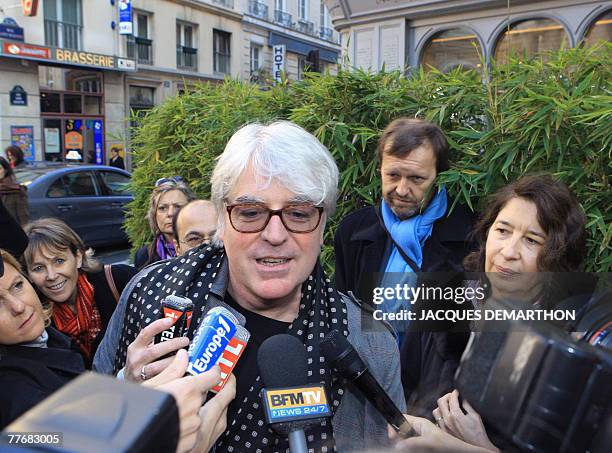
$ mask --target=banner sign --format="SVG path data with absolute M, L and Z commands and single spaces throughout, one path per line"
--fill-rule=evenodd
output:
M 282 82 L 282 73 L 285 72 L 285 57 L 286 45 L 273 45 L 273 66 L 272 73 L 274 80 L 278 83 Z
M 132 10 L 131 0 L 119 0 L 119 34 L 124 35 L 133 35 Z
M 33 17 L 37 15 L 37 11 L 39 0 L 21 0 L 21 4 L 24 16 Z
M 24 152 L 24 156 L 25 160 L 29 161 L 33 161 L 35 156 L 34 133 L 33 126 L 11 126 L 10 130 L 11 136 L 11 144 L 17 146 Z
M 51 62 L 73 66 L 80 66 L 92 68 L 103 69 L 126 71 L 136 71 L 136 64 L 134 60 L 122 58 L 110 55 L 105 55 L 82 51 L 60 48 L 49 47 L 9 41 L 1 41 L 0 52 L 3 56 L 8 57 Z
M 93 130 L 94 150 L 95 162 L 98 166 L 104 164 L 103 147 L 103 141 L 104 143 L 103 135 L 102 120 L 93 120 Z

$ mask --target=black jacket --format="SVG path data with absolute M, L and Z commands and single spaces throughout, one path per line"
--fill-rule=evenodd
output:
M 49 336 L 46 348 L 21 346 L 17 345 L 9 346 L 0 346 L 0 430 L 84 371 L 85 371 L 83 359 L 76 346 L 69 338 L 51 327 L 47 327 L 47 332 Z
M 342 220 L 335 234 L 334 243 L 336 265 L 335 282 L 339 291 L 343 292 L 352 291 L 361 299 L 359 292 L 359 284 L 364 275 L 377 272 L 382 272 L 392 249 L 392 244 L 379 220 L 375 210 L 381 207 L 369 206 L 350 214 Z M 462 262 L 465 257 L 472 249 L 472 244 L 468 237 L 471 232 L 475 215 L 462 205 L 457 205 L 450 215 L 435 222 L 430 238 L 426 241 L 423 250 L 422 272 L 459 272 L 463 269 Z
M 400 352 L 402 371 L 402 380 L 410 414 L 432 418 L 431 410 L 435 409 L 435 403 L 438 398 L 453 389 L 454 374 L 469 336 L 467 331 L 450 332 L 450 328 L 442 331 L 409 331 L 404 336 Z M 374 273 L 383 272 L 392 249 L 392 242 L 381 224 L 375 210 L 381 208 L 370 206 L 352 213 L 342 220 L 336 232 L 334 242 L 336 262 L 336 285 L 339 291 L 353 291 L 359 299 L 364 299 L 358 287 Z M 435 222 L 430 238 L 425 242 L 421 272 L 439 272 L 452 273 L 453 277 L 445 286 L 457 286 L 462 283 L 463 259 L 473 248 L 473 244 L 469 238 L 475 218 L 474 214 L 462 205 L 457 205 L 450 215 Z
M 155 239 L 153 242 L 143 246 L 139 248 L 136 252 L 134 260 L 134 264 L 135 268 L 139 271 L 150 264 L 160 261 L 161 257 L 157 253 L 155 246 Z
M 116 307 L 117 303 L 108 283 L 104 270 L 87 274 L 87 278 L 94 288 L 94 299 L 100 313 L 102 324 L 102 329 L 95 339 L 92 350 L 92 359 L 106 331 L 108 325 Z M 119 296 L 131 279 L 137 272 L 135 268 L 131 266 L 123 264 L 115 264 L 110 267 Z M 87 363 L 89 368 L 91 363 Z
M 12 216 L 0 200 L 0 248 L 4 249 L 18 258 L 22 255 L 28 244 L 28 240 L 27 236 L 17 221 Z
M 125 169 L 124 159 L 120 156 L 118 156 L 115 160 L 111 159 L 110 158 L 109 165 L 110 166 L 121 169 Z

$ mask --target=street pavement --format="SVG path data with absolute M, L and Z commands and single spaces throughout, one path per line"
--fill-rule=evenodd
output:
M 133 264 L 130 260 L 130 249 L 129 244 L 124 244 L 126 245 L 115 247 L 111 247 L 99 248 L 95 249 L 95 257 L 100 260 L 104 264 Z

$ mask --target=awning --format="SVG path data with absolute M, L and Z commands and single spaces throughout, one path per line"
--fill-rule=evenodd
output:
M 269 44 L 270 46 L 282 44 L 286 46 L 286 51 L 302 55 L 307 56 L 310 51 L 317 50 L 319 51 L 319 59 L 331 63 L 337 63 L 339 52 L 336 50 L 328 48 L 318 45 L 293 37 L 276 32 L 271 31 L 269 35 Z

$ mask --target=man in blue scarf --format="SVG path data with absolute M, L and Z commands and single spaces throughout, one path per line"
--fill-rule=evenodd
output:
M 380 204 L 364 208 L 352 213 L 342 220 L 335 234 L 336 286 L 343 292 L 351 291 L 366 304 L 373 300 L 370 286 L 389 287 L 406 284 L 415 287 L 423 281 L 424 273 L 440 272 L 461 273 L 463 260 L 472 247 L 468 238 L 473 222 L 473 213 L 458 203 L 449 214 L 452 201 L 448 199 L 445 187 L 436 185 L 438 175 L 449 168 L 449 147 L 443 132 L 437 125 L 419 119 L 399 118 L 390 123 L 381 135 L 378 146 L 378 157 L 381 171 L 382 197 Z M 464 338 L 420 332 L 410 332 L 403 335 L 402 354 L 403 380 L 407 397 L 414 396 L 422 390 L 441 396 L 442 389 L 452 386 L 452 377 L 464 346 Z M 372 308 L 396 312 L 411 302 L 385 299 L 384 303 Z M 436 402 L 429 394 L 422 410 L 415 410 L 411 413 L 431 416 L 429 405 Z M 393 323 L 396 329 L 401 331 L 401 324 Z

